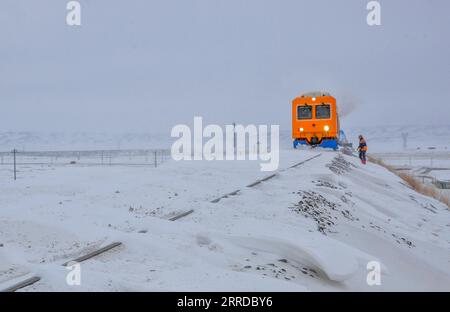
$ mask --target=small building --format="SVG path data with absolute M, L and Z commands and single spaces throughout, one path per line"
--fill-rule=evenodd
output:
M 437 188 L 442 189 L 450 189 L 450 181 L 448 180 L 438 180 L 436 179 L 433 183 Z

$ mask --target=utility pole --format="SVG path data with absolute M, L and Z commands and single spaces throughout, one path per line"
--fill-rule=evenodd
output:
M 14 180 L 16 180 L 16 149 L 13 149 L 13 154 L 14 170 Z
M 233 142 L 234 152 L 236 156 L 237 154 L 237 145 L 236 132 L 235 127 L 236 129 L 236 124 L 237 123 L 233 122 Z
M 403 141 L 403 149 L 407 150 L 405 149 L 407 149 L 407 144 L 408 132 L 404 132 L 402 133 L 401 133 Z

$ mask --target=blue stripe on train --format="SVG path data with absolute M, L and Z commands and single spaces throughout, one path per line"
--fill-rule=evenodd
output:
M 338 140 L 336 139 L 326 139 L 322 140 L 321 144 L 317 145 L 320 147 L 327 148 L 331 148 L 335 150 L 337 150 L 338 146 Z M 293 142 L 293 147 L 296 148 L 300 145 L 309 145 L 306 140 L 301 140 L 295 139 Z

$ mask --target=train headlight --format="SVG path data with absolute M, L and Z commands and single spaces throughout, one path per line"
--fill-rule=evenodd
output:
M 331 128 L 327 125 L 324 126 L 324 131 L 328 132 L 330 129 Z
M 302 132 L 304 131 L 304 128 L 299 128 L 299 131 Z

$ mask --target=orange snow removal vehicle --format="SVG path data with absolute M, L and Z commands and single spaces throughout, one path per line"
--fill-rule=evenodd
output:
M 340 130 L 336 99 L 328 93 L 324 92 L 310 92 L 295 98 L 292 102 L 292 136 L 294 149 L 299 145 L 319 146 L 323 147 L 337 149 L 339 140 Z

